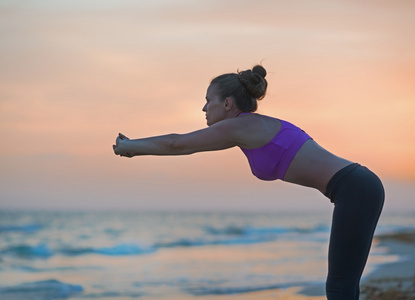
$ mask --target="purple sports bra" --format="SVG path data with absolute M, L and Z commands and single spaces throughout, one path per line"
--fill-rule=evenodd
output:
M 298 151 L 307 140 L 312 138 L 309 135 L 299 128 L 288 122 L 281 120 L 281 130 L 276 134 L 272 140 L 265 145 L 261 147 L 253 149 L 247 149 L 241 148 L 248 160 L 253 174 L 258 178 L 262 180 L 274 180 L 279 179 L 283 180 L 286 172 L 291 162 Z

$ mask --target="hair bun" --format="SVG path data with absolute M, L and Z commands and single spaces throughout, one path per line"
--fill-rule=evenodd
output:
M 266 70 L 260 65 L 256 65 L 252 70 L 248 70 L 240 72 L 238 72 L 238 76 L 239 80 L 245 88 L 248 93 L 253 97 L 258 100 L 264 99 L 266 92 L 267 86 L 267 82 L 265 78 L 266 74 Z
M 265 68 L 260 65 L 256 65 L 252 68 L 244 71 L 237 71 L 237 73 L 229 73 L 218 76 L 211 81 L 211 85 L 216 85 L 217 92 L 221 99 L 225 99 L 228 97 L 233 97 L 235 101 L 237 108 L 243 112 L 252 112 L 256 111 L 258 103 L 257 102 L 265 97 L 267 88 L 267 81 L 265 77 L 267 74 Z
M 264 78 L 266 77 L 267 73 L 265 69 L 265 67 L 264 69 L 261 65 L 257 65 L 253 67 L 252 72 L 255 74 L 257 74 Z

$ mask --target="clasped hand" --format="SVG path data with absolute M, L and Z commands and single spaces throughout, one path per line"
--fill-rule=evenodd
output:
M 124 135 L 120 133 L 119 134 L 118 136 L 117 136 L 115 145 L 113 145 L 114 154 L 119 155 L 122 157 L 129 157 L 129 158 L 134 156 L 132 153 L 128 152 L 126 145 L 130 139 Z

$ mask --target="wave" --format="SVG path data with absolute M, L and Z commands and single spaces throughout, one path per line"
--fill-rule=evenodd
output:
M 279 235 L 291 233 L 307 233 L 324 232 L 329 230 L 329 227 L 325 225 L 318 225 L 311 228 L 284 227 L 265 227 L 261 228 L 253 227 L 246 227 L 230 226 L 222 228 L 216 228 L 207 226 L 203 229 L 208 233 L 214 235 Z
M 2 254 L 6 254 L 16 256 L 22 258 L 29 258 L 27 259 L 36 258 L 47 258 L 52 257 L 53 253 L 46 244 L 40 244 L 35 246 L 23 245 L 12 246 L 5 249 L 0 252 Z
M 187 238 L 178 239 L 170 242 L 160 242 L 153 245 L 157 248 L 188 247 L 218 245 L 230 245 L 253 244 L 274 241 L 287 234 L 305 234 L 323 232 L 329 231 L 329 227 L 322 225 L 318 225 L 312 228 L 297 228 L 275 227 L 266 227 L 262 228 L 229 226 L 223 228 L 205 227 L 204 230 L 208 235 L 202 238 L 189 239 Z
M 202 287 L 204 286 L 198 287 L 186 288 L 185 291 L 195 296 L 221 295 L 227 295 L 247 293 L 254 292 L 269 290 L 278 289 L 284 289 L 297 286 L 308 286 L 311 282 L 293 282 L 291 283 L 283 283 L 271 285 L 250 286 L 234 287 Z
M 103 298 L 117 299 L 121 297 L 122 298 L 138 298 L 143 296 L 145 294 L 141 293 L 137 293 L 131 292 L 133 293 L 123 292 L 105 292 L 101 293 L 94 293 L 82 295 L 86 298 L 89 299 L 105 299 Z
M 58 249 L 50 249 L 47 244 L 29 245 L 14 245 L 4 249 L 0 250 L 0 254 L 15 256 L 28 259 L 39 258 L 47 259 L 54 255 L 75 256 L 94 254 L 98 255 L 115 256 L 141 255 L 152 253 L 161 248 L 192 247 L 196 247 L 220 245 L 224 246 L 253 244 L 271 242 L 283 237 L 290 237 L 293 233 L 297 238 L 297 235 L 312 236 L 308 234 L 329 231 L 329 226 L 318 225 L 311 228 L 279 227 L 257 227 L 229 226 L 221 228 L 207 227 L 201 228 L 206 233 L 194 238 L 184 238 L 176 237 L 169 241 L 160 241 L 148 246 L 144 246 L 133 243 L 122 243 L 107 247 L 95 247 L 91 246 L 81 247 L 65 247 Z M 18 226 L 19 230 L 34 229 L 34 223 L 28 227 L 24 226 Z M 316 236 L 311 237 L 316 238 Z
M 218 228 L 207 226 L 204 229 L 207 233 L 215 235 L 223 235 L 221 234 L 230 235 L 241 235 L 246 234 L 246 229 L 245 227 L 233 226 L 229 226 L 222 228 Z
M 175 241 L 169 242 L 164 242 L 156 243 L 155 246 L 157 248 L 163 248 L 186 247 L 208 246 L 213 245 L 232 245 L 253 244 L 267 242 L 275 240 L 275 237 L 253 236 L 240 236 L 242 237 L 225 238 L 221 238 L 213 239 L 209 238 L 201 239 L 203 238 L 193 239 L 179 239 Z
M 52 251 L 46 244 L 40 244 L 34 246 L 24 245 L 12 246 L 2 250 L 0 253 L 2 254 L 20 257 L 21 258 L 31 259 L 36 258 L 42 258 L 46 259 L 57 254 L 69 256 L 75 256 L 89 254 L 95 254 L 111 256 L 115 256 L 138 255 L 151 253 L 157 250 L 152 247 L 145 247 L 139 246 L 135 244 L 121 244 L 110 247 L 94 248 L 90 247 L 82 248 L 65 248 Z
M 139 246 L 135 244 L 120 244 L 112 247 L 92 248 L 68 248 L 57 251 L 62 254 L 70 256 L 74 256 L 88 254 L 96 254 L 112 256 L 119 256 L 134 255 L 147 254 L 156 251 L 156 249 L 152 247 L 145 247 Z
M 0 225 L 0 233 L 11 232 L 17 232 L 30 233 L 34 233 L 44 228 L 43 227 L 43 226 L 39 224 L 26 224 L 24 225 Z
M 83 287 L 80 285 L 76 285 L 64 283 L 57 280 L 52 279 L 50 280 L 40 281 L 25 283 L 16 286 L 10 287 L 6 287 L 0 288 L 0 299 L 41 299 L 45 300 L 52 299 L 60 299 L 69 297 L 83 292 Z
M 15 270 L 27 272 L 32 273 L 53 272 L 74 271 L 82 269 L 97 269 L 100 267 L 80 267 L 76 266 L 68 267 L 44 267 L 42 268 L 34 267 L 26 265 L 22 265 L 18 264 L 19 265 L 11 265 L 11 268 L 15 269 Z

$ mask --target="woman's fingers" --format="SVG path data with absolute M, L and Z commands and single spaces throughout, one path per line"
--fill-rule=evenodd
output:
M 120 132 L 118 136 L 121 140 L 128 139 L 126 136 L 121 133 Z
M 113 150 L 116 155 L 120 155 L 119 154 L 117 150 L 117 145 L 113 145 Z
M 116 139 L 115 145 L 113 145 L 114 154 L 119 155 L 122 157 L 133 157 L 133 155 L 129 153 L 125 152 L 125 154 L 123 150 L 120 151 L 119 147 L 122 141 L 127 140 L 129 140 L 129 138 L 124 135 L 120 133 L 119 133 Z
M 121 149 L 119 148 L 122 141 L 126 140 L 130 140 L 126 136 L 120 133 L 119 133 L 116 139 L 115 145 L 113 145 L 114 154 L 119 155 L 122 157 L 132 157 L 134 156 L 129 153 L 125 152 Z

